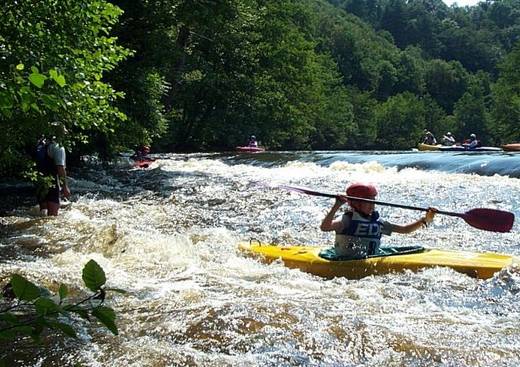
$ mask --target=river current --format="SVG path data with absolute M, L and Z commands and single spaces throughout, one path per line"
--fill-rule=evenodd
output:
M 278 185 L 301 186 L 332 193 L 342 192 L 353 181 L 373 182 L 379 190 L 378 200 L 461 212 L 480 207 L 496 208 L 520 214 L 520 154 L 491 153 L 385 152 L 272 152 L 255 154 L 160 154 L 148 169 L 133 169 L 121 164 L 107 167 L 92 163 L 71 173 L 72 204 L 60 212 L 59 218 L 40 218 L 33 207 L 24 204 L 2 217 L 0 281 L 16 271 L 34 282 L 52 287 L 61 282 L 72 288 L 83 288 L 80 269 L 92 258 L 106 270 L 108 287 L 125 289 L 127 294 L 108 294 L 107 303 L 116 310 L 120 336 L 114 336 L 101 326 L 79 322 L 79 340 L 63 339 L 28 352 L 16 351 L 14 365 L 25 366 L 159 366 L 520 366 L 520 271 L 516 268 L 504 269 L 489 280 L 477 280 L 445 268 L 368 277 L 360 280 L 337 279 L 327 280 L 276 264 L 265 265 L 238 252 L 236 243 L 253 239 L 281 244 L 332 245 L 333 234 L 320 232 L 319 225 L 334 200 L 279 190 Z M 431 226 L 408 235 L 396 234 L 383 238 L 384 245 L 399 246 L 421 245 L 432 248 L 497 252 L 520 256 L 520 226 L 518 219 L 510 233 L 493 233 L 472 228 L 461 219 L 438 215 Z M 380 216 L 393 223 L 408 223 L 421 217 L 422 212 L 379 206 Z

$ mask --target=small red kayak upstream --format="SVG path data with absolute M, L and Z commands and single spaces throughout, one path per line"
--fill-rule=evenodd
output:
M 144 169 L 149 168 L 149 166 L 156 160 L 152 158 L 145 158 L 143 159 L 135 160 L 133 164 L 134 169 L 135 168 Z
M 265 150 L 266 149 L 262 147 L 244 146 L 237 146 L 235 151 L 249 153 L 253 153 L 264 152 Z

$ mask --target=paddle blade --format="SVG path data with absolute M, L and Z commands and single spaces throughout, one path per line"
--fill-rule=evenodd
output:
M 473 209 L 461 215 L 462 218 L 470 225 L 476 228 L 489 231 L 498 232 L 509 232 L 513 225 L 515 217 L 513 213 L 496 209 L 478 208 L 477 209 Z

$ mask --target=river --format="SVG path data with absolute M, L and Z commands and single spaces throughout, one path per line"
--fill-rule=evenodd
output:
M 2 218 L 0 280 L 17 271 L 35 282 L 49 286 L 62 282 L 72 288 L 82 288 L 81 269 L 92 258 L 105 269 L 109 286 L 126 290 L 126 294 L 109 294 L 107 303 L 116 310 L 120 336 L 112 336 L 106 329 L 78 321 L 80 336 L 78 340 L 62 340 L 30 352 L 17 351 L 16 364 L 22 366 L 123 366 L 520 366 L 520 272 L 514 268 L 501 271 L 489 280 L 477 280 L 445 268 L 368 277 L 360 280 L 341 279 L 325 280 L 278 264 L 266 265 L 237 252 L 237 242 L 252 239 L 283 244 L 331 245 L 333 234 L 320 232 L 319 225 L 333 200 L 277 190 L 276 185 L 296 185 L 334 193 L 343 191 L 349 182 L 368 181 L 377 184 L 380 200 L 461 212 L 478 207 L 498 208 L 520 214 L 520 154 L 492 153 L 382 152 L 269 152 L 256 154 L 160 154 L 149 169 L 132 169 L 118 165 L 104 167 L 93 163 L 71 174 L 72 204 L 61 211 L 59 218 L 38 218 L 30 205 L 22 205 Z M 517 220 L 511 233 L 496 233 L 477 230 L 460 219 L 438 215 L 432 226 L 408 235 L 395 234 L 382 239 L 386 245 L 419 245 L 434 248 L 500 252 L 520 256 L 520 225 Z M 379 206 L 382 217 L 394 223 L 408 223 L 421 217 L 421 212 Z

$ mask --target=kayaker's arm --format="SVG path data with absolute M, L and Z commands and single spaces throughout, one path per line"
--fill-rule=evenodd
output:
M 412 223 L 407 225 L 393 225 L 393 231 L 399 233 L 404 233 L 404 234 L 413 232 L 423 227 L 428 225 L 432 222 L 436 212 L 436 209 L 432 208 L 430 208 L 424 217 L 415 222 Z
M 321 231 L 326 231 L 341 230 L 342 225 L 341 221 L 333 221 L 335 215 L 338 209 L 344 204 L 345 200 L 338 197 L 335 202 L 333 206 L 329 211 L 323 220 L 320 226 Z

